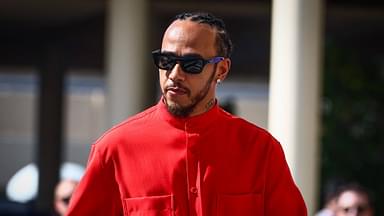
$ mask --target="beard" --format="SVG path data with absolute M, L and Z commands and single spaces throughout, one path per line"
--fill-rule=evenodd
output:
M 198 104 L 206 97 L 208 93 L 215 75 L 216 67 L 217 66 L 215 63 L 213 71 L 211 75 L 203 87 L 195 96 L 191 97 L 190 91 L 189 90 L 187 94 L 191 101 L 190 104 L 186 105 L 183 106 L 177 103 L 168 103 L 168 102 L 165 96 L 164 95 L 164 100 L 167 107 L 168 112 L 169 112 L 173 115 L 179 117 L 186 117 L 190 115 L 194 110 L 197 105 Z M 176 83 L 175 85 L 181 85 L 177 83 Z

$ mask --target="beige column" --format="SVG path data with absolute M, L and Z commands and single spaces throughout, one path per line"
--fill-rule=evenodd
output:
M 271 133 L 282 143 L 287 159 L 295 180 L 304 196 L 310 215 L 314 213 L 318 197 L 317 187 L 319 172 L 319 149 L 320 85 L 320 79 L 322 47 L 322 29 L 323 7 L 321 0 L 274 0 L 272 12 L 272 36 L 271 59 L 271 68 L 268 127 Z
M 148 9 L 148 0 L 111 0 L 107 1 L 106 56 L 107 96 L 106 100 L 107 110 L 107 128 L 142 110 L 147 102 L 148 95 L 146 79 L 147 75 L 146 65 L 151 61 L 150 57 L 150 53 L 147 49 L 148 40 L 147 39 L 148 33 L 147 29 Z

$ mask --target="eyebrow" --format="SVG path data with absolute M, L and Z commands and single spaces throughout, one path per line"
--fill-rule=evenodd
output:
M 179 57 L 187 57 L 196 58 L 200 58 L 204 59 L 200 54 L 194 53 L 188 53 L 184 55 L 180 56 L 177 55 L 176 53 L 168 51 L 161 51 L 162 54 L 173 55 L 171 56 Z

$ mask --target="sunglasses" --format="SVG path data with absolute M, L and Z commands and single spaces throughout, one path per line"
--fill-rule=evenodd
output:
M 168 71 L 172 70 L 177 63 L 178 63 L 184 72 L 191 74 L 197 74 L 201 73 L 203 69 L 206 64 L 215 64 L 225 59 L 223 58 L 225 57 L 214 57 L 211 59 L 206 60 L 200 57 L 194 56 L 175 56 L 174 54 L 168 53 L 162 53 L 161 50 L 156 50 L 152 52 L 152 56 L 155 64 L 159 69 L 168 70 Z

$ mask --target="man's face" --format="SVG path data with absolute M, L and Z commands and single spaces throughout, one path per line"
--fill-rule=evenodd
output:
M 159 69 L 160 84 L 165 103 L 172 114 L 180 116 L 191 116 L 200 114 L 204 112 L 208 109 L 208 105 L 215 97 L 215 87 L 218 71 L 222 70 L 222 66 L 218 66 L 224 62 L 219 62 L 216 67 L 215 64 L 207 64 L 199 74 L 194 74 L 186 73 L 177 63 L 172 70 L 165 70 Z M 166 31 L 163 38 L 161 51 L 165 53 L 169 53 L 176 56 L 198 56 L 205 59 L 209 59 L 217 55 L 215 44 L 216 30 L 206 24 L 200 24 L 186 20 L 177 20 L 170 25 Z
M 370 207 L 366 196 L 362 194 L 360 194 L 354 191 L 346 191 L 341 194 L 340 195 L 337 201 L 337 205 L 336 216 L 371 216 L 373 215 L 372 210 Z

